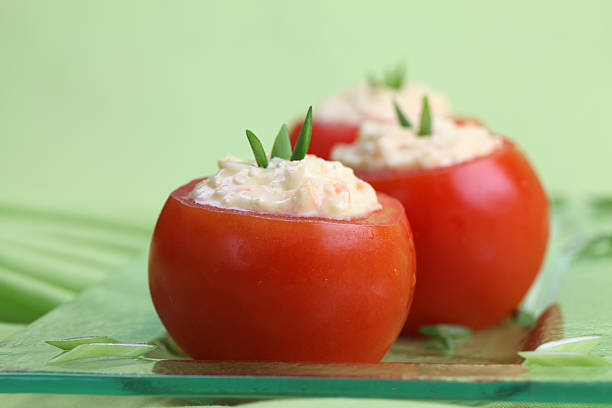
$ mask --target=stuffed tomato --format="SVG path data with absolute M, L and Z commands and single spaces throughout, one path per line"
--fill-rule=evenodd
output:
M 390 123 L 395 121 L 395 113 L 391 102 L 396 101 L 403 111 L 412 116 L 418 115 L 422 98 L 425 94 L 429 95 L 432 110 L 438 115 L 450 115 L 450 105 L 447 98 L 442 94 L 434 91 L 424 85 L 405 81 L 403 67 L 398 67 L 387 72 L 381 80 L 374 78 L 369 78 L 353 87 L 326 99 L 317 107 L 314 121 L 312 127 L 312 137 L 310 152 L 325 159 L 329 159 L 334 145 L 341 143 L 353 143 L 357 138 L 360 125 L 366 121 L 386 122 Z M 301 121 L 294 124 L 291 131 L 291 139 L 294 144 L 302 127 Z
M 419 278 L 412 308 L 406 323 L 405 332 L 415 332 L 420 326 L 441 323 L 458 324 L 478 329 L 498 323 L 513 312 L 535 279 L 545 254 L 549 230 L 549 207 L 547 197 L 537 176 L 527 159 L 513 143 L 474 124 L 459 124 L 437 116 L 433 124 L 427 108 L 419 123 L 405 127 L 383 124 L 367 124 L 362 127 L 359 141 L 352 145 L 339 146 L 334 150 L 333 157 L 356 169 L 356 175 L 368 182 L 378 191 L 391 195 L 402 202 L 414 233 Z
M 149 264 L 149 284 L 154 305 L 163 323 L 176 343 L 194 359 L 235 360 L 333 362 L 375 362 L 381 359 L 401 331 L 411 304 L 415 282 L 415 258 L 411 232 L 402 206 L 397 200 L 375 192 L 368 184 L 356 178 L 351 169 L 319 158 L 282 153 L 275 142 L 272 160 L 256 152 L 257 162 L 242 162 L 231 157 L 220 160 L 220 171 L 207 178 L 193 181 L 175 190 L 168 199 L 158 220 L 152 240 Z M 288 131 L 284 135 L 289 150 Z

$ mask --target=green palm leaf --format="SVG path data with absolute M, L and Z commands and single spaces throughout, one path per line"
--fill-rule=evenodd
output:
M 30 322 L 70 299 L 87 287 L 104 279 L 129 259 L 142 251 L 148 241 L 150 230 L 145 227 L 117 220 L 51 210 L 30 208 L 13 204 L 0 203 L 0 321 L 19 323 Z

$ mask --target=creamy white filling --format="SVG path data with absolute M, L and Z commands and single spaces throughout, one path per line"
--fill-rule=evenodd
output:
M 432 112 L 437 115 L 448 115 L 450 111 L 450 104 L 445 96 L 423 85 L 410 83 L 397 90 L 381 86 L 373 87 L 366 82 L 361 82 L 356 86 L 346 91 L 325 100 L 315 109 L 315 116 L 317 120 L 324 121 L 358 123 L 369 120 L 371 121 L 392 122 L 396 121 L 396 114 L 393 107 L 393 101 L 396 100 L 406 115 L 415 117 L 420 113 L 423 96 L 427 94 Z
M 196 203 L 231 209 L 245 210 L 303 217 L 314 217 L 338 219 L 349 219 L 365 216 L 381 208 L 374 189 L 367 183 L 357 178 L 351 169 L 338 162 L 327 161 L 308 154 L 303 160 L 292 161 L 276 158 L 271 159 L 267 168 L 258 167 L 254 161 L 244 162 L 232 156 L 226 156 L 218 161 L 219 171 L 196 185 L 189 195 Z
M 361 125 L 357 141 L 352 144 L 337 144 L 333 150 L 331 157 L 355 169 L 426 169 L 442 167 L 470 160 L 490 153 L 501 146 L 503 142 L 501 137 L 492 133 L 484 127 L 472 124 L 458 125 L 452 120 L 442 117 L 433 117 L 433 134 L 426 136 L 420 136 L 416 134 L 419 124 L 413 121 L 413 127 L 408 129 L 395 124 L 367 122 Z

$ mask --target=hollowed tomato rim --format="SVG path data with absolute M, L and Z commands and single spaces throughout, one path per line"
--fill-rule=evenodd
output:
M 404 209 L 402 205 L 398 200 L 380 192 L 376 192 L 378 200 L 382 208 L 371 213 L 365 216 L 348 219 L 336 219 L 320 217 L 305 217 L 246 210 L 226 208 L 205 204 L 200 204 L 187 196 L 194 188 L 199 183 L 208 177 L 202 177 L 193 180 L 171 192 L 171 197 L 183 205 L 200 209 L 211 212 L 224 213 L 257 218 L 293 222 L 303 222 L 327 224 L 370 225 L 375 226 L 392 225 L 398 222 L 400 217 L 404 214 Z M 383 223 L 383 216 L 389 221 Z

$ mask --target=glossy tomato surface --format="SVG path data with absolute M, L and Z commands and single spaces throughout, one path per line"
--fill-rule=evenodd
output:
M 375 362 L 380 360 L 400 333 L 412 300 L 415 281 L 415 257 L 410 228 L 401 204 L 396 200 L 381 194 L 378 198 L 384 208 L 367 217 L 352 221 L 343 221 L 270 215 L 199 205 L 185 197 L 199 180 L 195 180 L 171 193 L 159 217 L 151 245 L 149 264 L 149 282 L 153 302 L 164 325 L 177 344 L 191 356 L 198 359 L 233 360 L 336 362 Z
M 332 151 L 334 146 L 339 143 L 349 144 L 354 142 L 357 138 L 360 124 L 356 123 L 321 121 L 313 120 L 312 133 L 309 153 L 330 161 Z M 482 125 L 482 123 L 476 119 L 467 117 L 454 117 L 453 120 L 459 125 L 471 124 L 476 125 Z M 302 127 L 303 122 L 298 122 L 293 125 L 290 134 L 292 146 L 294 146 Z
M 534 171 L 525 157 L 511 142 L 505 141 L 503 147 L 489 155 L 467 162 L 439 169 L 408 171 L 356 171 L 357 176 L 368 182 L 377 190 L 398 198 L 404 206 L 413 231 L 417 256 L 417 268 L 419 276 L 412 308 L 407 320 L 405 332 L 413 332 L 424 324 L 451 323 L 480 328 L 498 323 L 513 312 L 532 283 L 541 265 L 546 249 L 549 231 L 549 204 L 544 191 Z
M 353 143 L 357 138 L 359 128 L 359 124 L 352 123 L 334 122 L 319 121 L 313 120 L 312 131 L 309 153 L 330 161 L 331 156 L 331 152 L 334 146 L 339 143 Z M 292 127 L 290 135 L 292 146 L 294 146 L 302 127 L 303 122 L 298 122 Z

